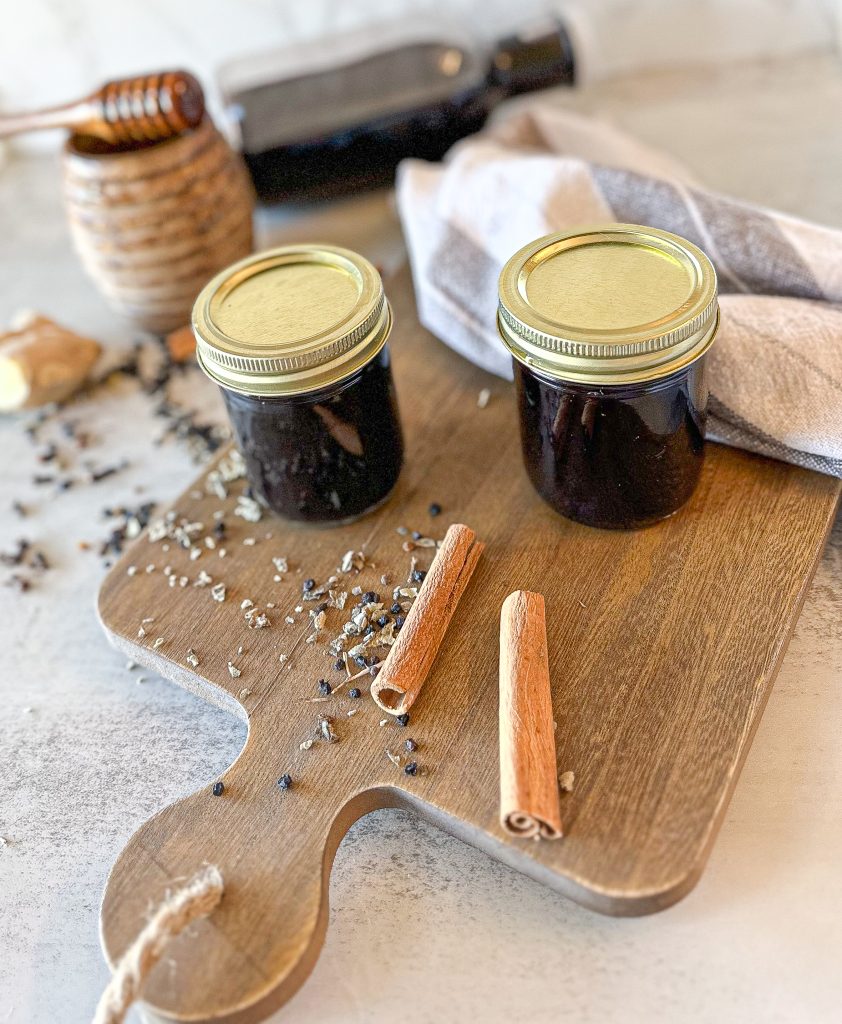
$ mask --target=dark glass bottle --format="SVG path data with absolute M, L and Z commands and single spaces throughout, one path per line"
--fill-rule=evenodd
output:
M 489 50 L 481 48 L 457 30 L 438 29 L 425 25 L 388 25 L 234 62 L 221 69 L 220 80 L 229 108 L 239 124 L 244 157 L 260 198 L 267 201 L 321 198 L 392 183 L 397 164 L 407 156 L 436 161 L 457 141 L 481 128 L 493 108 L 505 98 L 552 85 L 574 83 L 573 49 L 567 30 L 558 20 L 549 20 L 499 41 Z
M 706 354 L 719 328 L 716 276 L 709 259 L 696 247 L 675 235 L 642 226 L 612 224 L 544 238 L 525 247 L 508 262 L 501 275 L 498 323 L 501 337 L 513 355 L 523 455 L 527 473 L 538 493 L 562 515 L 590 526 L 625 529 L 643 527 L 673 514 L 689 500 L 698 482 L 703 460 L 707 399 Z
M 310 523 L 341 524 L 362 516 L 385 501 L 397 482 L 402 463 L 403 443 L 387 342 L 393 318 L 377 271 L 366 259 L 348 250 L 326 246 L 290 246 L 251 256 L 218 275 L 201 293 L 194 308 L 193 323 L 200 366 L 220 385 L 252 492 L 263 505 L 286 518 Z

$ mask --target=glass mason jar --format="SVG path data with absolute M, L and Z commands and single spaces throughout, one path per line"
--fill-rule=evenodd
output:
M 513 356 L 523 454 L 527 472 L 538 493 L 560 514 L 590 526 L 627 529 L 646 526 L 673 514 L 689 499 L 698 482 L 703 461 L 707 392 L 705 356 L 715 337 L 719 321 L 716 274 L 710 261 L 696 246 L 673 234 L 639 225 L 610 224 L 542 238 L 524 247 L 509 260 L 499 278 L 498 332 Z
M 198 360 L 206 374 L 220 385 L 239 449 L 245 460 L 250 487 L 258 501 L 287 519 L 319 524 L 340 524 L 355 520 L 383 503 L 396 484 L 402 464 L 403 444 L 387 343 L 393 318 L 378 272 L 368 260 L 348 250 L 330 246 L 301 245 L 284 247 L 249 256 L 218 275 L 200 293 L 192 313 Z

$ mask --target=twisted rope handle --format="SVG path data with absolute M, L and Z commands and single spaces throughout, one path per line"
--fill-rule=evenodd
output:
M 92 1024 L 122 1024 L 129 1009 L 136 999 L 146 978 L 162 956 L 168 943 L 185 929 L 193 921 L 209 915 L 219 903 L 223 894 L 223 880 L 219 869 L 213 865 L 206 865 L 182 887 L 167 894 L 146 925 L 116 965 L 112 978 L 99 1001 Z

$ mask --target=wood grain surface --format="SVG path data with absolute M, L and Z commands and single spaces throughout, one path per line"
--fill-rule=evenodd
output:
M 146 987 L 145 999 L 161 1015 L 175 1020 L 258 1022 L 292 995 L 317 959 L 326 925 L 328 879 L 335 849 L 354 820 L 379 806 L 406 806 L 503 861 L 595 910 L 616 915 L 646 914 L 670 905 L 692 889 L 706 861 L 831 523 L 840 490 L 838 481 L 715 445 L 710 446 L 700 487 L 686 509 L 660 525 L 635 533 L 599 531 L 562 520 L 535 495 L 522 468 L 514 401 L 508 386 L 481 373 L 429 337 L 417 324 L 408 273 L 386 286 L 397 316 L 392 348 L 407 442 L 407 463 L 395 495 L 379 512 L 353 525 L 329 530 L 294 527 L 268 516 L 254 525 L 231 515 L 240 483 L 223 503 L 193 483 L 174 505 L 185 518 L 210 524 L 215 510 L 225 508 L 227 558 L 208 550 L 195 563 L 174 544 L 167 553 L 144 535 L 112 570 L 101 590 L 99 611 L 112 642 L 134 659 L 248 720 L 248 740 L 239 758 L 224 775 L 225 794 L 214 798 L 210 786 L 163 810 L 133 836 L 111 872 L 102 907 L 102 941 L 111 963 L 127 948 L 162 893 L 208 861 L 221 867 L 226 894 L 212 917 L 177 939 Z M 403 579 L 409 567 L 398 525 L 440 537 L 451 520 L 470 524 L 487 546 L 405 730 L 367 698 L 351 702 L 344 689 L 324 703 L 314 703 L 318 677 L 337 679 L 324 643 L 306 644 L 306 614 L 283 621 L 299 602 L 303 578 L 325 579 L 348 549 L 362 549 L 372 564 L 353 582 L 379 591 L 382 572 Z M 551 843 L 510 839 L 499 824 L 498 713 L 498 629 L 501 603 L 514 588 L 544 594 L 559 770 L 575 772 L 575 787 L 561 799 L 565 838 Z M 384 753 L 398 750 L 407 734 L 417 740 L 421 776 L 407 777 Z M 300 749 L 321 712 L 334 715 L 340 742 Z M 276 604 L 267 629 L 249 630 L 241 606 L 243 599 Z M 227 585 L 224 603 L 192 584 L 201 569 Z M 291 572 L 274 582 L 273 555 L 287 557 Z M 167 564 L 192 585 L 171 587 L 162 571 Z M 476 408 L 481 387 L 493 390 L 487 409 Z M 286 793 L 275 782 L 287 771 L 296 782 Z M 426 511 L 433 500 L 444 509 L 435 520 Z M 141 621 L 152 617 L 145 637 L 137 638 Z M 191 647 L 200 661 L 195 669 L 185 659 Z M 229 659 L 243 671 L 232 680 Z

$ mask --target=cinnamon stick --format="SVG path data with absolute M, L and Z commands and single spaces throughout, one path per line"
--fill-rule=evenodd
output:
M 466 588 L 484 547 L 470 528 L 460 523 L 449 527 L 401 630 L 370 690 L 378 706 L 389 714 L 398 715 L 405 713 L 415 701 L 429 673 L 457 604 Z
M 556 839 L 562 836 L 553 716 L 548 662 L 544 597 L 539 594 L 517 590 L 506 598 L 501 610 L 499 685 L 500 689 L 499 725 L 500 729 L 500 802 L 501 824 L 508 833 L 516 837 Z

